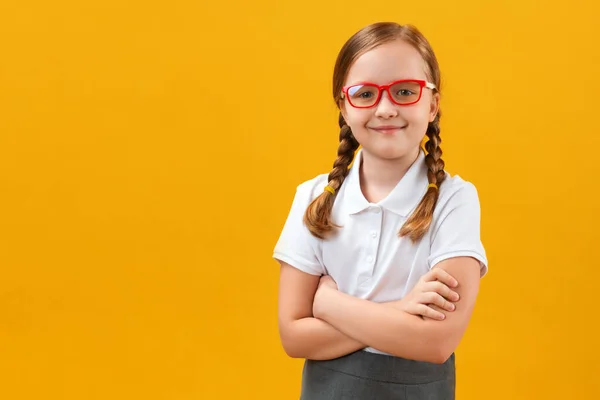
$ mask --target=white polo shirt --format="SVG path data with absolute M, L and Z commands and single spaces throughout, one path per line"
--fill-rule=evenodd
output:
M 422 239 L 414 243 L 407 237 L 398 237 L 397 233 L 425 194 L 428 184 L 425 154 L 421 149 L 418 157 L 394 189 L 384 199 L 377 203 L 367 201 L 360 188 L 359 172 L 362 150 L 359 150 L 347 177 L 338 191 L 332 213 L 333 223 L 341 226 L 333 236 L 325 240 L 318 239 L 311 234 L 303 223 L 303 216 L 309 203 L 322 192 L 327 184 L 327 174 L 320 175 L 299 185 L 289 214 L 275 248 L 273 257 L 311 275 L 330 275 L 336 282 L 339 290 L 356 297 L 378 302 L 384 302 L 402 299 L 414 286 L 420 277 L 441 261 L 452 257 L 469 256 L 479 260 L 481 267 L 480 277 L 487 273 L 487 260 L 485 251 L 480 239 L 480 204 L 475 186 L 456 175 L 452 177 L 448 174 L 440 189 L 440 195 L 434 211 L 432 224 Z M 379 353 L 376 349 L 368 348 L 366 350 Z

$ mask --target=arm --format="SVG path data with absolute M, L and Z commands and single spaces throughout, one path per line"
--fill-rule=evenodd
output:
M 312 235 L 303 223 L 303 215 L 308 205 L 313 198 L 313 188 L 326 182 L 326 176 L 298 185 L 289 215 L 274 250 L 274 256 L 281 265 L 280 272 L 278 311 L 279 332 L 283 348 L 289 356 L 296 358 L 319 359 L 333 359 L 367 347 L 348 337 L 324 321 L 313 318 L 313 302 L 315 293 L 319 285 L 320 277 L 326 273 L 324 268 L 317 256 L 319 252 L 319 240 Z
M 461 298 L 455 304 L 457 308 L 442 321 L 421 318 L 402 311 L 396 304 L 403 301 L 381 304 L 353 297 L 332 289 L 324 288 L 317 293 L 315 312 L 315 317 L 322 319 L 352 338 L 384 352 L 405 358 L 442 364 L 452 353 L 458 345 L 466 329 L 473 310 L 479 286 L 480 266 L 477 260 L 467 257 L 456 257 L 440 262 L 436 267 L 442 268 L 455 278 L 459 283 L 455 290 Z
M 323 360 L 337 358 L 361 349 L 366 346 L 342 333 L 326 322 L 313 317 L 313 300 L 321 276 L 308 274 L 297 269 L 282 261 L 281 263 L 279 291 L 279 329 L 281 341 L 284 349 L 290 357 Z

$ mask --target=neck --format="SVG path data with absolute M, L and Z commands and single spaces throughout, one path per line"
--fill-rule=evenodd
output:
M 402 157 L 393 159 L 385 159 L 374 156 L 363 149 L 362 152 L 362 162 L 359 169 L 360 183 L 363 194 L 368 201 L 374 203 L 378 202 L 387 196 L 404 176 L 413 163 L 415 162 L 421 150 L 420 147 Z

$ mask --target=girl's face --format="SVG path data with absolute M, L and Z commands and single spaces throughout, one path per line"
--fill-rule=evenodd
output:
M 379 103 L 370 108 L 354 108 L 345 96 L 340 107 L 343 116 L 366 155 L 382 159 L 393 160 L 415 155 L 427 130 L 428 123 L 434 120 L 439 106 L 439 94 L 433 93 L 431 89 L 423 88 L 420 100 L 416 104 L 401 106 L 392 102 L 387 91 L 383 91 Z M 350 68 L 344 86 L 367 82 L 383 85 L 402 79 L 416 79 L 430 81 L 426 75 L 426 65 L 418 51 L 409 44 L 401 40 L 397 40 L 379 46 L 361 55 Z

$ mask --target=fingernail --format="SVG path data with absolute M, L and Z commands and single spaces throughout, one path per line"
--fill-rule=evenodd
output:
M 451 304 L 451 310 L 455 310 L 455 305 L 453 304 Z

